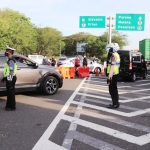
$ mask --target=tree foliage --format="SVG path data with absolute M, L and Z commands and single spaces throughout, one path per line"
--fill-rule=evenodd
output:
M 59 55 L 60 53 L 60 49 L 64 49 L 63 48 L 65 44 L 62 40 L 63 38 L 62 33 L 59 31 L 53 28 L 47 27 L 43 28 L 37 28 L 37 34 L 38 32 L 37 40 L 38 42 L 37 53 L 44 55 Z
M 81 41 L 87 43 L 88 43 L 85 48 L 86 48 L 86 52 L 88 55 L 93 57 L 94 55 L 98 57 L 99 58 L 104 59 L 106 56 L 106 52 L 105 48 L 108 43 L 108 32 L 106 31 L 105 33 L 100 36 L 90 35 L 92 34 L 81 32 L 76 34 L 70 35 L 72 36 L 65 37 L 65 42 L 66 44 L 64 53 L 67 55 L 74 55 L 76 52 L 76 42 L 80 42 Z M 112 42 L 118 43 L 121 49 L 128 44 L 127 37 L 128 36 L 117 31 L 113 30 L 112 33 Z
M 8 9 L 3 9 L 5 10 L 0 10 L 0 27 L 1 25 L 0 32 L 0 49 L 3 49 L 8 45 L 13 47 L 16 48 L 18 53 L 29 53 L 36 50 L 37 46 L 37 41 L 36 36 L 37 38 L 37 33 L 35 29 L 35 25 L 31 23 L 29 18 L 25 17 L 24 15 L 19 13 L 19 12 Z
M 38 53 L 38 54 L 51 56 L 53 55 L 57 56 L 61 54 L 60 53 L 64 54 L 68 56 L 72 56 L 76 54 L 76 43 L 79 42 L 83 42 L 88 43 L 85 47 L 87 56 L 95 56 L 102 59 L 105 59 L 106 53 L 106 52 L 105 48 L 108 42 L 108 31 L 104 32 L 105 33 L 99 36 L 92 35 L 88 33 L 82 32 L 77 33 L 69 36 L 63 37 L 62 32 L 61 32 L 54 28 L 49 27 L 39 28 L 30 22 L 30 19 L 28 18 L 24 15 L 19 13 L 19 12 L 8 9 L 0 9 L 0 49 L 3 51 L 7 44 L 8 45 L 13 47 L 16 48 L 18 53 L 23 53 L 27 54 Z M 112 42 L 114 42 L 118 43 L 121 49 L 125 46 L 128 45 L 127 35 L 121 33 L 117 31 L 113 30 L 112 33 Z

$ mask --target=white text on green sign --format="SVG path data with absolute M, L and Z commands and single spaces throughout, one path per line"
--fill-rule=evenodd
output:
M 116 14 L 116 30 L 129 31 L 144 31 L 145 19 L 145 14 Z
M 106 24 L 105 26 L 106 22 L 105 24 L 106 20 L 106 17 L 104 16 L 80 16 L 79 21 L 79 27 L 82 28 L 105 28 Z

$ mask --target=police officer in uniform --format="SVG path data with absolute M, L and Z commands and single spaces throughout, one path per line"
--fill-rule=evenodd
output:
M 16 106 L 15 93 L 15 84 L 17 79 L 16 75 L 17 67 L 16 61 L 13 56 L 14 50 L 16 50 L 12 48 L 7 46 L 6 49 L 5 56 L 9 58 L 8 59 L 4 65 L 4 73 L 3 71 L 4 76 L 2 80 L 0 81 L 4 83 L 5 82 L 6 82 L 7 96 L 7 100 L 5 108 L 6 111 L 11 111 L 16 110 Z
M 112 104 L 108 104 L 110 105 L 106 108 L 110 108 L 113 109 L 118 108 L 120 104 L 119 103 L 119 96 L 117 87 L 117 83 L 119 71 L 120 63 L 120 57 L 118 53 L 117 52 L 118 48 L 115 44 L 117 43 L 112 43 L 112 45 L 111 43 L 109 47 L 110 49 L 109 48 L 110 55 L 109 53 L 110 57 L 110 58 L 108 62 L 107 72 L 108 76 L 107 83 L 109 87 L 109 92 L 111 96 L 112 100 Z

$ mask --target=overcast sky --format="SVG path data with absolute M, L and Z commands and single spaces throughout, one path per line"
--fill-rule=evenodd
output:
M 13 10 L 18 11 L 31 19 L 31 22 L 38 26 L 42 27 L 46 27 L 46 26 L 55 28 L 62 32 L 64 36 L 65 36 L 73 34 L 80 32 L 87 32 L 98 36 L 102 34 L 106 31 L 107 27 L 105 28 L 89 28 L 87 29 L 83 28 L 79 28 L 79 16 L 104 16 L 108 17 L 110 16 L 115 17 L 117 13 L 118 14 L 145 14 L 145 30 L 143 31 L 119 31 L 121 32 L 128 35 L 129 44 L 126 48 L 125 46 L 124 49 L 138 49 L 139 47 L 139 41 L 144 39 L 146 38 L 150 38 L 150 0 L 1 0 L 0 5 L 1 9 L 5 8 L 9 8 Z M 106 24 L 108 24 L 108 20 L 106 20 Z M 115 26 L 115 21 L 114 19 L 113 23 Z

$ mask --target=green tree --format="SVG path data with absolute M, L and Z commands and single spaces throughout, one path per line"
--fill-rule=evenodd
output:
M 64 36 L 65 47 L 63 53 L 66 55 L 72 56 L 76 54 L 77 53 L 76 50 L 76 43 L 79 42 L 87 42 L 87 36 L 91 35 L 88 33 L 80 32 L 76 34 L 75 34 L 65 37 Z
M 60 49 L 62 49 L 62 51 L 65 45 L 65 43 L 63 41 L 63 37 L 61 32 L 56 29 L 48 27 L 44 27 L 46 28 L 37 28 L 38 37 L 37 38 L 38 44 L 37 51 L 39 54 L 51 56 L 54 55 L 58 56 L 60 53 Z
M 31 23 L 29 18 L 25 17 L 25 15 L 19 13 L 19 12 L 8 9 L 1 9 L 0 12 L 0 49 L 2 50 L 8 45 L 13 47 L 16 48 L 17 52 L 19 53 L 23 53 L 28 54 L 33 52 L 36 51 L 37 45 L 37 33 L 35 27 L 35 25 Z
M 115 30 L 112 30 L 112 40 L 110 40 L 114 43 L 118 43 L 120 47 L 120 49 L 123 49 L 123 47 L 128 45 L 129 43 L 127 38 L 129 37 L 127 35 Z M 106 39 L 105 40 L 108 44 L 108 35 L 109 37 L 108 32 L 105 32 L 101 37 L 102 39 Z

